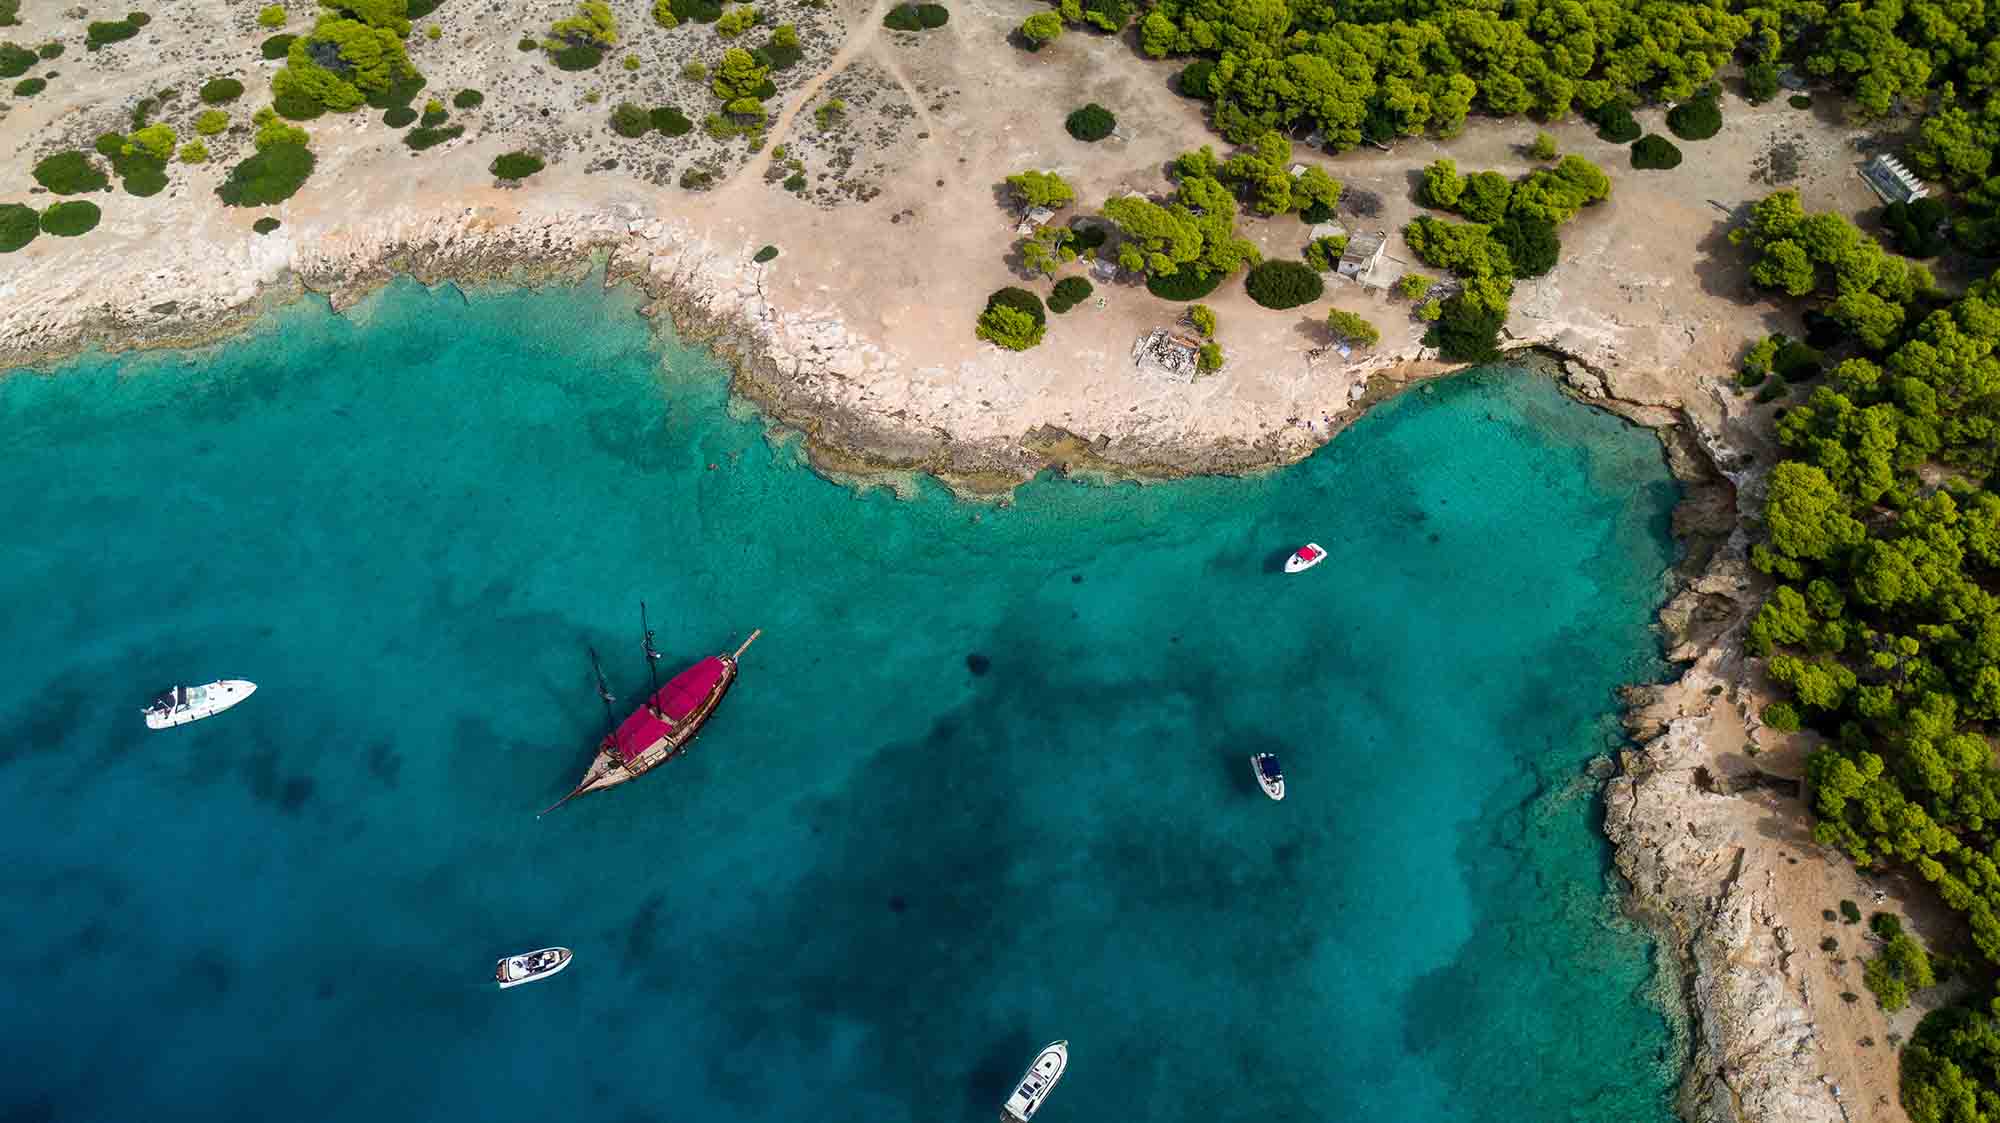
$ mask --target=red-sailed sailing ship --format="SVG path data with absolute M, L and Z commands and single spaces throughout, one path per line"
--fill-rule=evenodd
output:
M 576 796 L 624 784 L 686 750 L 736 679 L 739 658 L 762 633 L 757 628 L 733 654 L 718 655 L 701 660 L 677 674 L 653 692 L 643 704 L 613 728 L 600 743 L 597 754 L 577 787 L 540 814 L 547 814 Z M 644 629 L 644 647 L 650 672 L 661 655 L 652 646 L 653 631 Z M 611 697 L 600 669 L 597 673 L 598 691 L 610 717 Z

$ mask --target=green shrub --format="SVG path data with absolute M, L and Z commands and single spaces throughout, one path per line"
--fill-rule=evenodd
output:
M 1778 701 L 1765 706 L 1761 715 L 1763 723 L 1772 729 L 1782 732 L 1796 732 L 1801 726 L 1801 718 L 1796 708 L 1790 702 Z
M 941 5 L 933 3 L 925 3 L 917 5 L 917 13 L 921 27 L 927 30 L 942 27 L 948 22 L 949 16 L 948 9 Z
M 1199 349 L 1197 355 L 1197 370 L 1202 373 L 1210 373 L 1220 370 L 1224 364 L 1224 356 L 1220 345 L 1212 340 L 1203 344 Z
M 593 69 L 602 62 L 603 54 L 598 48 L 586 45 L 572 45 L 563 47 L 552 52 L 551 57 L 558 69 L 568 72 L 578 72 Z
M 1542 219 L 1527 217 L 1518 213 L 1509 216 L 1491 229 L 1491 237 L 1506 248 L 1516 276 L 1526 278 L 1543 276 L 1558 263 L 1561 245 L 1555 224 Z
M 729 9 L 715 22 L 716 35 L 724 39 L 732 39 L 746 31 L 755 24 L 757 17 L 756 9 L 752 5 L 744 4 Z
M 719 0 L 669 0 L 669 8 L 672 15 L 680 22 L 712 23 L 719 19 L 722 13 L 722 6 Z
M 142 11 L 135 11 L 127 14 L 126 21 L 136 27 L 143 27 L 150 23 L 152 18 L 150 15 Z
M 1396 291 L 1405 298 L 1415 300 L 1424 297 L 1434 283 L 1433 279 L 1420 273 L 1407 272 L 1397 282 Z
M 418 117 L 417 111 L 408 106 L 396 106 L 385 111 L 382 119 L 385 125 L 394 128 L 402 128 L 415 122 Z
M 309 121 L 322 116 L 326 111 L 325 105 L 315 99 L 290 91 L 274 96 L 273 107 L 277 114 L 288 120 L 299 121 Z
M 483 95 L 478 89 L 466 88 L 460 90 L 453 96 L 452 105 L 456 108 L 464 110 L 476 109 L 483 104 Z
M 923 26 L 915 4 L 909 3 L 902 3 L 890 9 L 883 19 L 883 26 L 892 30 L 913 32 L 921 30 Z
M 1059 39 L 1064 29 L 1060 15 L 1054 11 L 1048 10 L 1028 16 L 1018 28 L 1019 34 L 1032 50 Z
M 194 122 L 194 127 L 197 134 L 203 136 L 212 136 L 220 134 L 228 127 L 230 118 L 227 112 L 217 109 L 207 109 L 198 114 Z
M 83 152 L 70 150 L 46 157 L 35 165 L 32 174 L 40 185 L 57 195 L 68 195 L 101 190 L 109 185 L 109 179 Z
M 758 264 L 763 264 L 775 259 L 779 254 L 778 248 L 774 245 L 764 245 L 753 257 L 753 261 Z
M 15 96 L 22 97 L 31 97 L 45 89 L 47 84 L 44 78 L 38 77 L 30 77 L 16 83 L 12 91 Z
M 1357 314 L 1338 309 L 1328 311 L 1327 322 L 1330 331 L 1337 337 L 1359 347 L 1371 347 L 1380 341 L 1380 332 L 1372 323 Z
M 50 42 L 39 47 L 36 52 L 39 58 L 43 60 L 52 60 L 58 58 L 64 53 L 65 45 L 61 42 Z
M 1109 136 L 1116 127 L 1115 115 L 1097 103 L 1090 103 L 1069 114 L 1065 121 L 1065 128 L 1073 138 L 1086 142 L 1094 142 Z
M 133 131 L 126 137 L 126 143 L 121 149 L 121 154 L 128 156 L 139 153 L 163 160 L 170 156 L 178 138 L 171 127 L 163 124 L 154 124 Z
M 641 138 L 652 129 L 651 119 L 647 110 L 628 102 L 622 102 L 611 113 L 611 130 L 618 135 L 627 138 Z
M 182 145 L 177 152 L 177 157 L 183 164 L 198 164 L 205 163 L 209 157 L 209 152 L 204 142 L 195 140 Z
M 289 34 L 279 34 L 268 37 L 260 45 L 260 49 L 263 59 L 274 60 L 286 58 L 290 47 L 297 37 Z
M 268 29 L 275 29 L 284 26 L 288 18 L 285 8 L 277 3 L 266 6 L 260 10 L 257 19 L 259 25 Z
M 1809 109 L 1813 104 L 1812 99 L 1809 95 L 1801 94 L 1795 94 L 1788 98 L 1788 103 L 1792 108 L 1800 110 Z
M 443 0 L 408 0 L 406 18 L 410 20 L 418 20 L 430 14 L 440 6 Z
M 1190 306 L 1186 314 L 1191 324 L 1203 337 L 1212 337 L 1216 334 L 1217 326 L 1216 315 L 1208 305 L 1196 303 Z
M 715 172 L 709 168 L 691 167 L 683 171 L 678 181 L 680 187 L 687 190 L 705 191 L 714 185 Z
M 675 137 L 684 135 L 692 130 L 694 124 L 675 106 L 661 106 L 653 109 L 649 114 L 650 126 L 668 137 Z
M 1094 290 L 1090 281 L 1083 277 L 1071 276 L 1057 281 L 1053 287 L 1047 306 L 1050 311 L 1061 314 L 1089 298 Z
M 388 85 L 369 92 L 364 103 L 373 108 L 385 110 L 398 105 L 411 105 L 416 97 L 427 85 L 427 79 L 413 71 L 392 77 Z
M 0 44 L 0 78 L 16 78 L 26 73 L 37 61 L 36 53 L 9 42 Z
M 1027 290 L 1011 286 L 992 292 L 976 326 L 976 336 L 1009 350 L 1024 351 L 1040 343 L 1045 332 L 1046 313 L 1039 297 Z
M 1672 142 L 1657 134 L 1647 134 L 1631 146 L 1631 164 L 1635 169 L 1668 170 L 1678 166 L 1682 160 L 1682 153 Z
M 92 22 L 87 25 L 86 49 L 94 51 L 104 46 L 135 37 L 143 24 L 134 22 L 129 18 L 121 21 Z
M 1613 102 L 1601 107 L 1596 118 L 1599 138 L 1612 143 L 1624 144 L 1639 138 L 1643 130 L 1626 106 Z
M 201 87 L 199 93 L 200 98 L 206 105 L 221 105 L 235 100 L 243 94 L 244 86 L 239 80 L 227 77 L 211 79 Z
M 20 0 L 0 0 L 0 27 L 17 26 L 20 22 L 18 17 Z
M 11 253 L 32 242 L 39 233 L 39 216 L 34 209 L 18 203 L 0 204 L 0 253 Z
M 1012 307 L 1027 314 L 1039 324 L 1046 324 L 1046 316 L 1044 304 L 1036 294 L 1029 290 L 1013 286 L 1009 286 L 998 290 L 989 295 L 987 307 L 1004 306 Z
M 125 139 L 122 134 L 114 133 L 107 133 L 99 135 L 94 142 L 94 150 L 99 154 L 108 158 L 114 158 L 122 154 L 125 143 Z
M 1720 108 L 1711 97 L 1697 97 L 1676 105 L 1666 114 L 1666 122 L 1673 135 L 1686 140 L 1702 140 L 1712 138 L 1720 131 L 1722 124 Z
M 1150 293 L 1159 298 L 1176 302 L 1188 302 L 1198 300 L 1212 293 L 1223 282 L 1224 276 L 1220 271 L 1211 271 L 1205 274 L 1197 274 L 1192 267 L 1184 267 L 1174 273 L 1161 276 L 1147 276 L 1146 287 Z
M 278 218 L 266 216 L 258 219 L 253 224 L 252 228 L 254 232 L 260 235 L 268 234 L 280 228 L 281 222 Z
M 540 50 L 541 46 L 539 41 L 530 37 L 524 37 L 517 41 L 517 49 L 522 52 L 532 52 Z
M 545 162 L 536 154 L 520 151 L 516 151 L 501 155 L 494 160 L 489 167 L 489 172 L 498 178 L 508 180 L 518 180 L 523 179 L 543 169 Z
M 101 211 L 97 205 L 88 201 L 79 200 L 55 203 L 44 211 L 40 217 L 41 232 L 57 236 L 70 237 L 81 235 L 95 228 L 101 220 Z
M 1778 67 L 1771 62 L 1758 62 L 1745 67 L 1744 74 L 1745 96 L 1752 104 L 1760 104 L 1775 96 L 1780 87 Z
M 112 159 L 113 170 L 120 178 L 121 187 L 127 194 L 139 197 L 149 197 L 157 194 L 167 186 L 166 163 L 164 158 L 136 149 Z
M 1204 100 L 1214 100 L 1215 94 L 1211 82 L 1216 66 L 1212 60 L 1201 59 L 1182 69 L 1177 76 L 1175 83 L 1177 92 L 1183 96 Z
M 1551 134 L 1544 132 L 1538 132 L 1536 137 L 1529 147 L 1528 153 L 1531 158 L 1540 161 L 1554 160 L 1558 153 L 1557 143 Z
M 230 206 L 259 206 L 275 204 L 291 198 L 311 173 L 315 162 L 312 153 L 301 144 L 281 142 L 262 147 L 232 168 L 229 176 L 216 190 L 223 203 Z
M 1851 924 L 1860 922 L 1862 914 L 1857 904 L 1851 900 L 1843 899 L 1839 904 L 1839 911 L 1845 923 Z
M 1498 356 L 1497 337 L 1505 319 L 1506 310 L 1468 299 L 1462 292 L 1447 300 L 1438 308 L 1436 320 L 1426 340 L 1448 360 L 1473 362 L 1489 361 Z
M 807 179 L 803 173 L 796 173 L 783 180 L 784 188 L 795 193 L 803 191 L 807 184 Z
M 1246 289 L 1253 300 L 1264 307 L 1279 310 L 1301 306 L 1318 299 L 1323 293 L 1324 283 L 1318 272 L 1301 262 L 1285 260 L 1272 260 L 1253 265 L 1246 277 Z
M 465 130 L 463 125 L 451 125 L 439 128 L 420 126 L 404 134 L 403 141 L 407 146 L 416 151 L 422 151 L 461 137 Z
M 442 125 L 448 120 L 449 114 L 436 100 L 429 101 L 419 119 L 419 126 L 428 129 L 432 129 Z
M 1913 258 L 1932 258 L 1947 249 L 1947 238 L 1943 232 L 1949 221 L 1949 210 L 1939 199 L 1926 197 L 1912 203 L 1892 202 L 1882 211 L 1881 222 L 1893 238 L 1900 253 Z

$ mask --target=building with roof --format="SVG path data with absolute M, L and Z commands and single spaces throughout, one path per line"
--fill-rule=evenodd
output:
M 1864 165 L 1860 173 L 1863 179 L 1885 204 L 1899 202 L 1906 204 L 1928 196 L 1928 187 L 1897 159 L 1882 153 Z
M 1055 213 L 1053 209 L 1043 206 L 1035 206 L 1027 210 L 1015 228 L 1017 234 L 1027 236 L 1035 234 L 1037 230 L 1051 220 Z
M 1339 274 L 1365 283 L 1383 255 L 1387 240 L 1387 231 L 1377 231 L 1352 234 L 1337 266 Z

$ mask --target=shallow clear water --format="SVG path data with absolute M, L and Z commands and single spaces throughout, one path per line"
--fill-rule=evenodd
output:
M 1613 687 L 1659 673 L 1651 635 L 1675 491 L 1653 437 L 1561 399 L 1543 379 L 1497 371 L 1462 377 L 1387 405 L 1310 461 L 1262 479 L 1101 488 L 1043 480 L 1007 509 L 848 492 L 818 479 L 725 403 L 721 376 L 699 352 L 653 349 L 629 296 L 584 290 L 464 297 L 399 285 L 353 322 L 305 305 L 212 352 L 105 360 L 0 380 L 0 808 L 0 929 L 12 966 L 0 999 L 0 1114 L 11 1119 L 884 1121 L 991 1120 L 1011 1081 L 1045 1040 L 1069 1038 L 1073 1064 L 1040 1121 L 1664 1120 L 1677 1061 L 1667 1024 L 1648 1000 L 1650 943 L 1617 919 L 1584 761 L 1612 741 Z M 534 818 L 576 778 L 602 725 L 584 651 L 595 644 L 627 706 L 642 693 L 635 605 L 645 597 L 671 664 L 724 650 L 762 626 L 738 685 L 691 754 L 634 783 Z M 252 677 L 259 694 L 221 719 L 146 733 L 137 709 L 163 683 Z M 500 994 L 487 983 L 495 957 L 555 942 L 578 953 L 562 977 Z M 1292 789 L 1282 805 L 1256 794 L 1245 755 L 1280 749 Z M 1306 577 L 1277 574 L 1284 550 L 1312 537 L 1332 556 Z

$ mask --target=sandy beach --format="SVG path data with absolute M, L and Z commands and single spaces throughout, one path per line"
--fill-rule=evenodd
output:
M 0 366 L 41 365 L 83 348 L 200 344 L 243 326 L 271 303 L 319 291 L 344 308 L 398 273 L 434 282 L 582 277 L 594 260 L 645 288 L 677 334 L 712 344 L 774 426 L 802 432 L 816 467 L 859 482 L 928 471 L 967 494 L 1000 495 L 1043 469 L 1154 477 L 1259 470 L 1305 457 L 1376 400 L 1450 368 L 1426 347 L 1409 301 L 1338 278 L 1320 301 L 1287 313 L 1258 308 L 1234 279 L 1211 296 L 1227 366 L 1192 381 L 1145 372 L 1132 361 L 1134 341 L 1180 314 L 1130 277 L 1104 283 L 1025 354 L 979 342 L 972 325 L 988 292 L 1027 280 L 1012 264 L 1016 211 L 999 188 L 1006 175 L 1055 169 L 1075 185 L 1082 214 L 1127 191 L 1164 192 L 1164 164 L 1215 137 L 1196 102 L 1169 92 L 1173 64 L 1146 61 L 1123 39 L 1077 33 L 1034 55 L 1004 45 L 1030 6 L 982 1 L 955 7 L 949 25 L 923 34 L 883 30 L 884 5 L 774 3 L 769 18 L 798 24 L 805 59 L 779 76 L 778 113 L 761 152 L 702 136 L 622 138 L 608 128 L 615 102 L 679 103 L 697 120 L 714 99 L 679 73 L 689 60 L 714 64 L 725 45 L 706 27 L 661 30 L 637 3 L 613 4 L 640 68 L 564 73 L 516 46 L 570 6 L 513 0 L 477 11 L 445 5 L 408 42 L 432 97 L 483 90 L 461 139 L 414 153 L 370 110 L 307 122 L 318 167 L 297 196 L 272 208 L 225 208 L 214 189 L 250 145 L 247 126 L 213 137 L 208 164 L 170 166 L 168 189 L 146 198 L 101 191 L 102 225 L 80 238 L 42 237 L 0 260 Z M 1692 971 L 1686 993 L 1698 1027 L 1684 1107 L 1695 1120 L 1897 1120 L 1895 1047 L 1922 1009 L 1886 1018 L 1857 991 L 1864 934 L 1821 919 L 1843 897 L 1903 912 L 1927 939 L 1943 926 L 1810 843 L 1799 745 L 1755 727 L 1762 671 L 1736 653 L 1744 616 L 1762 593 L 1734 519 L 1759 506 L 1771 408 L 1735 391 L 1732 370 L 1746 345 L 1797 320 L 1749 290 L 1744 259 L 1726 238 L 1749 204 L 1781 185 L 1798 188 L 1807 208 L 1858 216 L 1877 204 L 1856 174 L 1867 136 L 1839 122 L 1837 109 L 1754 107 L 1727 96 L 1724 130 L 1671 172 L 1640 171 L 1574 119 L 1546 127 L 1562 151 L 1591 158 L 1612 175 L 1612 197 L 1564 226 L 1561 264 L 1514 295 L 1510 346 L 1541 349 L 1572 392 L 1659 430 L 1691 491 L 1679 528 L 1694 546 L 1667 628 L 1689 676 L 1634 700 L 1635 750 L 1608 789 L 1608 826 L 1637 905 Z M 175 5 L 128 42 L 85 53 L 78 20 L 37 5 L 5 36 L 21 43 L 70 40 L 47 90 L 0 116 L 0 201 L 51 202 L 29 173 L 38 158 L 126 127 L 135 102 L 168 86 L 181 92 L 154 115 L 190 138 L 202 82 L 233 75 L 250 90 L 230 111 L 243 127 L 278 65 L 259 56 L 253 6 L 206 0 Z M 1473 118 L 1462 136 L 1345 153 L 1296 152 L 1347 185 L 1340 222 L 1390 235 L 1378 284 L 1417 264 L 1399 230 L 1420 212 L 1412 191 L 1423 165 L 1447 155 L 1462 169 L 1526 173 L 1534 123 Z M 1239 221 L 1267 257 L 1299 257 L 1308 230 L 1294 214 Z M 1381 329 L 1381 343 L 1342 360 L 1323 323 L 1329 307 L 1361 313 Z M 1062 114 L 1089 100 L 1117 110 L 1119 134 L 1093 146 L 1068 136 Z M 489 162 L 513 149 L 540 152 L 548 167 L 516 185 L 494 179 Z M 846 107 L 837 126 L 822 129 L 817 111 L 835 97 Z M 690 167 L 714 173 L 710 190 L 678 186 Z M 790 160 L 809 186 L 785 189 Z

